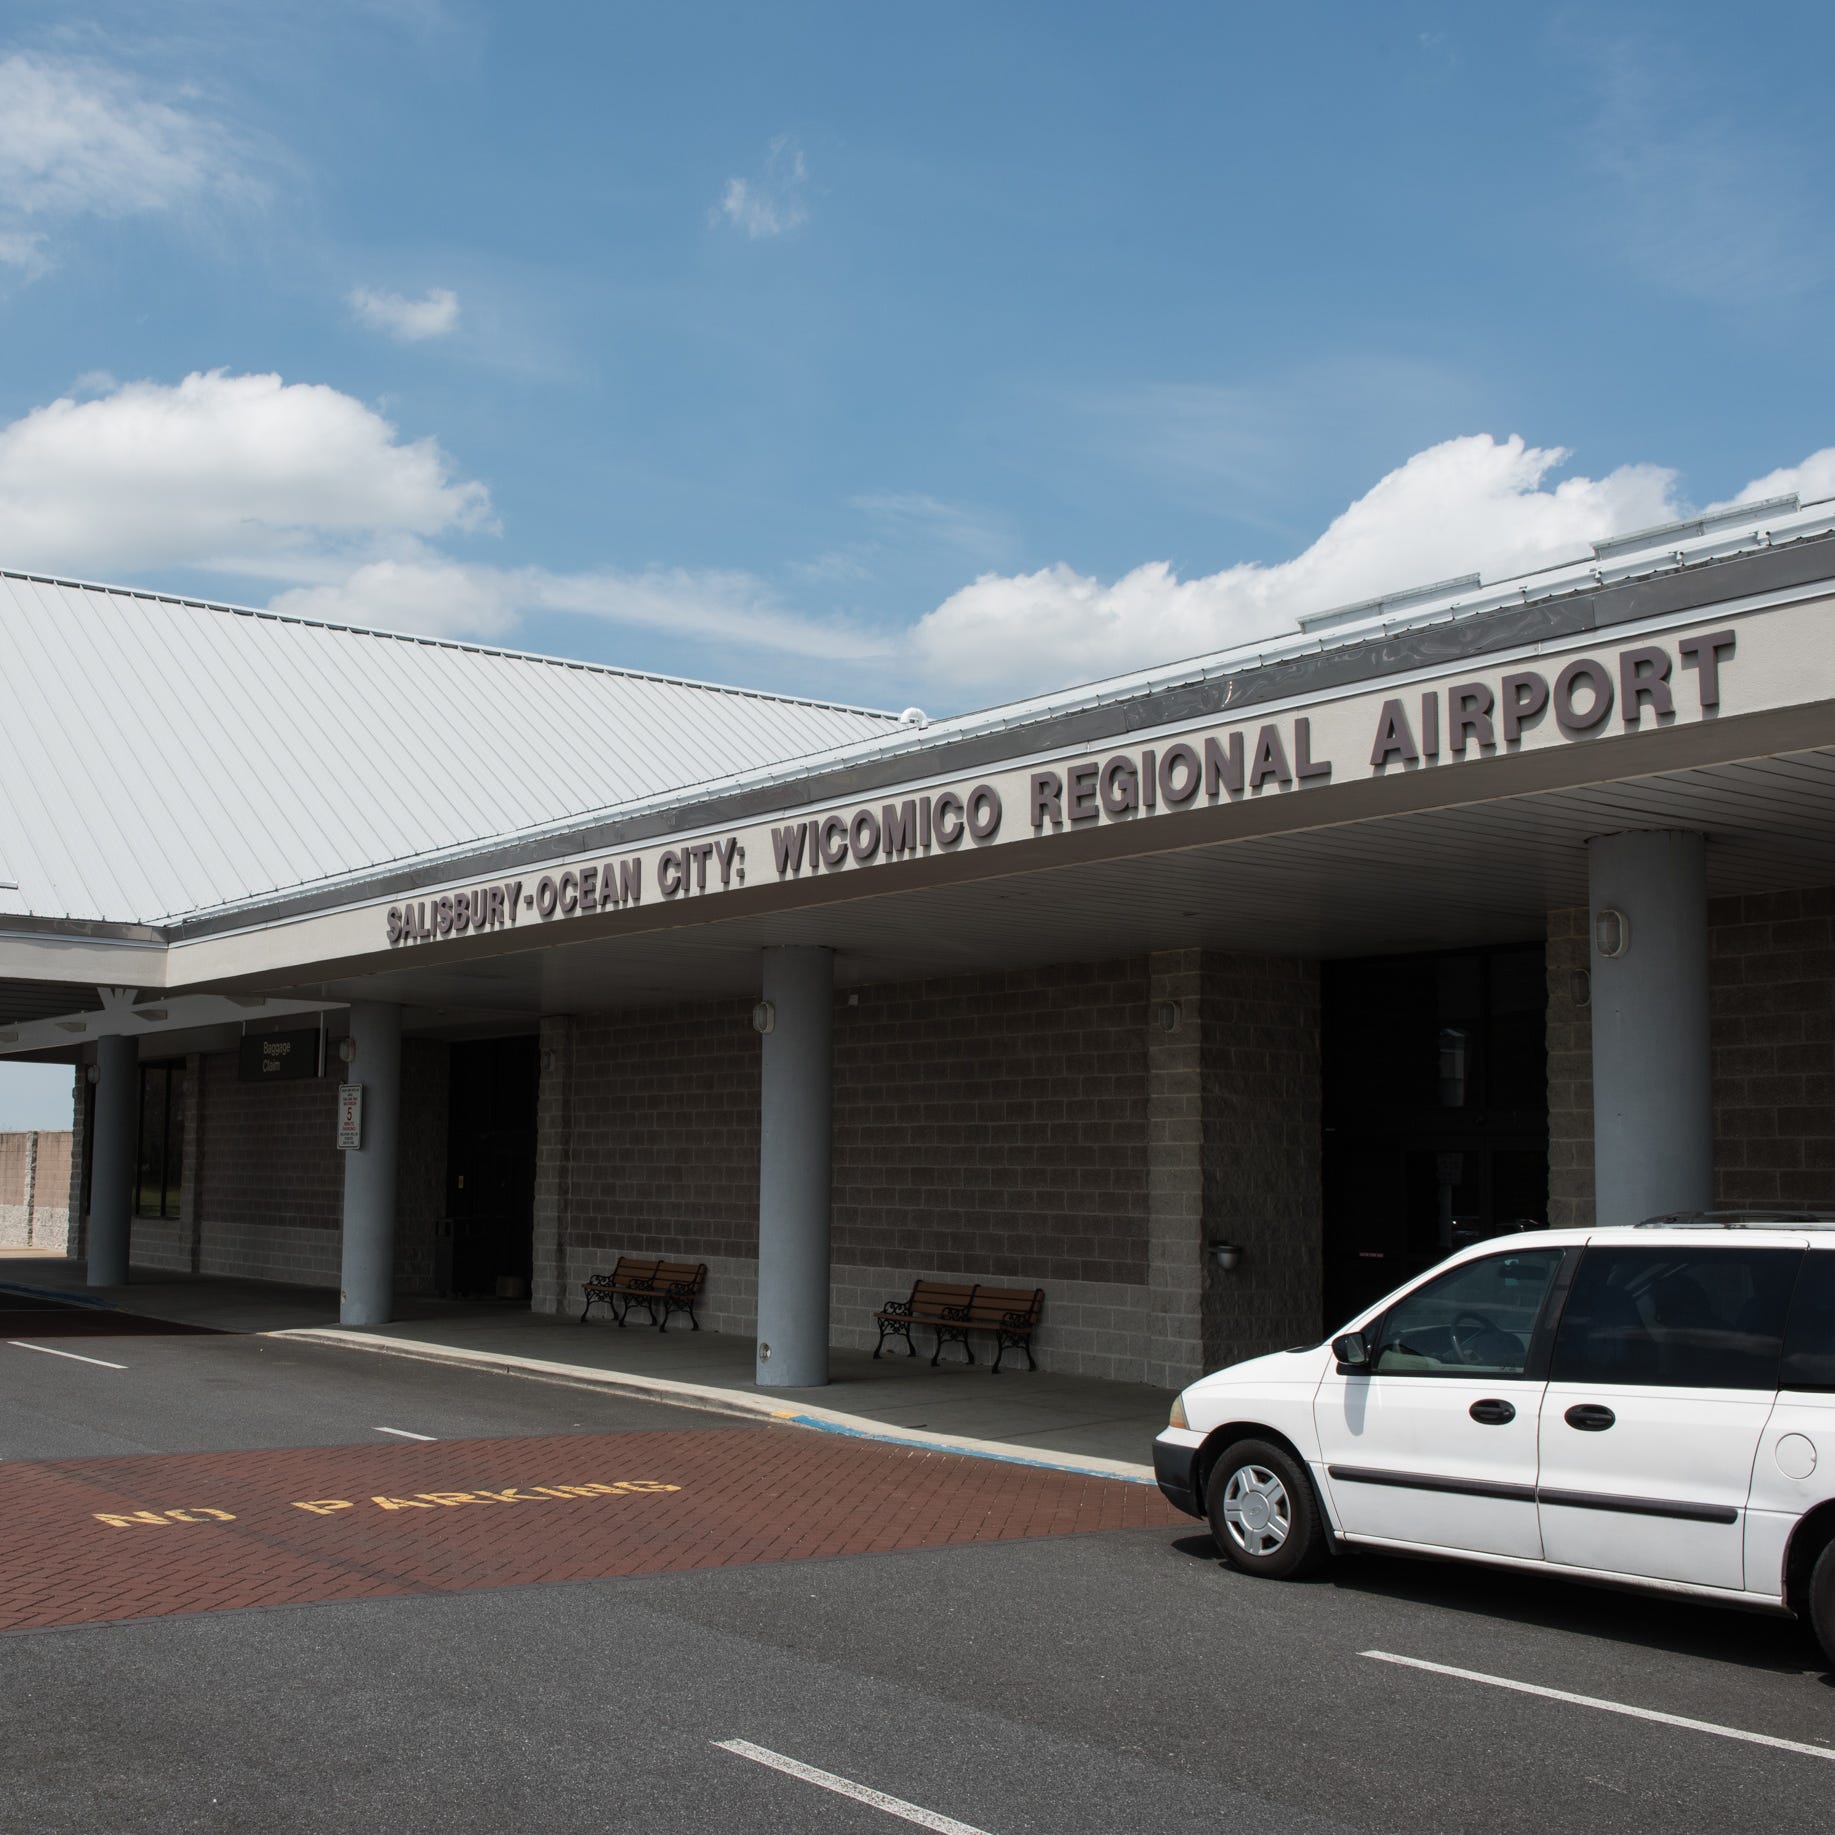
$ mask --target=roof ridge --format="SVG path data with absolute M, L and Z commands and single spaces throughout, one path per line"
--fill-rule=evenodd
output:
M 0 580 L 14 580 L 171 605 L 349 635 L 476 654 L 729 695 L 792 706 L 800 706 L 882 719 L 896 727 L 901 717 L 890 710 L 725 684 L 687 677 L 462 640 L 312 618 L 188 595 L 0 567 Z

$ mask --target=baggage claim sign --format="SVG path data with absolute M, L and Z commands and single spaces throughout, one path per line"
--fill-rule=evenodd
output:
M 1720 705 L 1720 673 L 1735 653 L 1735 632 L 1726 629 L 1569 660 L 1552 673 L 1525 668 L 1382 699 L 1372 695 L 1271 721 L 1228 726 L 1109 755 L 1011 773 L 961 789 L 931 790 L 811 817 L 617 855 L 534 876 L 490 881 L 387 907 L 387 942 L 400 946 L 727 892 L 763 877 L 769 884 L 860 869 L 1103 824 L 1139 820 L 1363 777 L 1377 777 L 1715 715 Z M 1359 708 L 1374 709 L 1367 752 L 1347 768 L 1315 740 L 1314 717 L 1340 733 Z M 1024 802 L 1015 824 L 1008 802 Z

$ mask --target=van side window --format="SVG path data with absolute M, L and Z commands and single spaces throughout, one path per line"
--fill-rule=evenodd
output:
M 1562 1383 L 1628 1384 L 1765 1390 L 1777 1388 L 1786 1313 L 1804 1252 L 1800 1249 L 1749 1248 L 1588 1247 L 1564 1309 L 1553 1357 L 1550 1380 Z
M 1786 1336 L 1780 1382 L 1782 1388 L 1801 1391 L 1835 1391 L 1835 1252 L 1813 1251 L 1806 1255 L 1792 1304 Z
M 1399 1300 L 1381 1320 L 1371 1374 L 1386 1376 L 1520 1376 L 1524 1373 L 1530 1341 L 1546 1295 L 1562 1258 L 1562 1250 L 1549 1249 L 1494 1255 L 1462 1265 Z

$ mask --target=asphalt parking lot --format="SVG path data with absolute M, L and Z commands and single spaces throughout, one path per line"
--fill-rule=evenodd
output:
M 1218 1564 L 1206 1534 L 1141 1487 L 775 1427 L 559 1385 L 271 1339 L 24 1320 L 0 1321 L 0 1493 L 9 1530 L 0 1596 L 0 1663 L 10 1706 L 0 1792 L 15 1826 L 37 1830 L 320 1830 L 378 1821 L 401 1830 L 894 1830 L 1499 1830 L 1826 1829 L 1835 1792 L 1835 1686 L 1799 1626 L 1544 1580 L 1370 1558 L 1294 1587 L 1243 1580 Z

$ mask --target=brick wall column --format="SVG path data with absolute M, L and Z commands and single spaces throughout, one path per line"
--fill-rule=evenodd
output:
M 80 1061 L 76 1065 L 73 1080 L 73 1106 L 69 1212 L 68 1229 L 64 1252 L 68 1258 L 79 1259 L 86 1255 L 87 1227 L 87 1174 L 89 1146 L 86 1127 L 88 1103 L 88 1063 Z
M 24 1241 L 27 1246 L 33 1245 L 34 1231 L 33 1226 L 36 1190 L 37 1160 L 39 1135 L 36 1131 L 30 1131 L 27 1137 L 23 1196 L 24 1218 Z
M 1211 1368 L 1288 1346 L 1318 1341 L 1322 1333 L 1322 1251 L 1320 979 L 1316 961 L 1209 954 L 1204 959 L 1202 1058 L 1205 1234 L 1240 1246 L 1242 1257 L 1235 1270 L 1208 1267 L 1204 1311 L 1205 1362 Z
M 1584 906 L 1550 911 L 1547 916 L 1547 1078 L 1549 1121 L 1549 1226 L 1560 1228 L 1588 1225 L 1594 1221 L 1594 1138 L 1591 1047 L 1589 912 Z
M 575 1026 L 571 1015 L 545 1017 L 541 1023 L 533 1219 L 531 1310 L 551 1313 L 565 1310 L 569 1303 L 568 1238 L 573 1105 L 575 1081 Z
M 193 1052 L 184 1058 L 185 1089 L 182 1122 L 179 1235 L 189 1272 L 195 1275 L 201 1271 L 202 1249 L 202 1220 L 199 1194 L 201 1187 L 203 1140 L 203 1055 Z
M 1204 1114 L 1201 1087 L 1203 1020 L 1201 951 L 1186 949 L 1157 952 L 1150 957 L 1147 1025 L 1148 1125 L 1148 1301 L 1147 1346 L 1141 1380 L 1163 1387 L 1180 1387 L 1203 1373 L 1202 1310 L 1204 1278 Z

